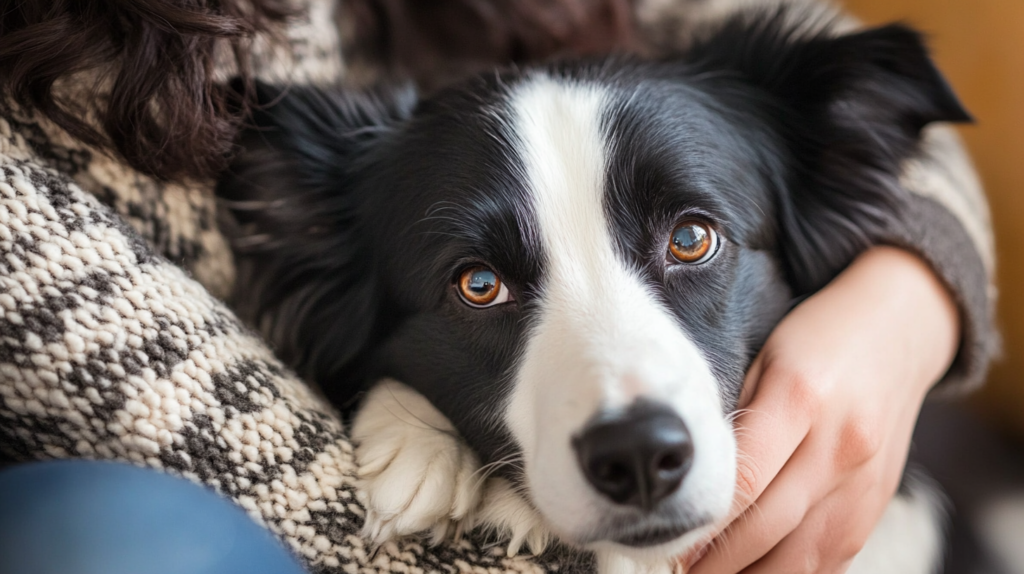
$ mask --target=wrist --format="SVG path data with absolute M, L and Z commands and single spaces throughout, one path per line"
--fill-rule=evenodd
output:
M 926 392 L 944 375 L 953 361 L 959 348 L 961 323 L 959 309 L 951 292 L 924 260 L 909 251 L 889 246 L 876 246 L 863 253 L 824 290 L 834 290 L 845 299 L 855 298 L 872 308 L 864 310 L 881 319 L 880 328 L 891 329 L 906 358 L 907 375 Z

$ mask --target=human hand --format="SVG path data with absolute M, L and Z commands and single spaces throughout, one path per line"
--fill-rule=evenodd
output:
M 693 555 L 683 560 L 694 564 L 688 574 L 751 574 L 787 572 L 843 573 L 867 540 L 898 487 L 918 413 L 928 389 L 947 371 L 959 343 L 959 313 L 949 293 L 925 263 L 908 252 L 889 247 L 876 247 L 863 254 L 830 284 L 795 308 L 774 330 L 748 372 L 735 425 L 739 450 L 736 497 L 728 525 L 706 549 L 706 556 Z

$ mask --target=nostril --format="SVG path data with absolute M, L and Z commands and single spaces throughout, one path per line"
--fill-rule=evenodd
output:
M 599 491 L 617 503 L 625 503 L 637 490 L 637 475 L 635 467 L 630 461 L 615 457 L 614 452 L 612 457 L 601 456 L 601 452 L 590 454 L 590 465 L 584 463 L 585 471 L 588 481 Z
M 622 483 L 627 482 L 632 479 L 632 471 L 627 465 L 619 463 L 608 463 L 597 465 L 597 469 L 594 473 L 596 477 L 603 481 L 613 483 Z
M 680 469 L 684 463 L 684 458 L 681 452 L 676 451 L 663 454 L 656 460 L 655 468 L 659 471 L 671 472 Z
M 673 433 L 677 436 L 662 438 L 662 444 L 667 447 L 656 455 L 652 460 L 654 472 L 669 474 L 687 472 L 693 460 L 693 446 L 688 435 L 685 431 L 681 433 Z

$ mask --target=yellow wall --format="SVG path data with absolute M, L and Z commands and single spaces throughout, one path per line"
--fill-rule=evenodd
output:
M 1024 0 L 847 0 L 845 5 L 868 24 L 879 24 L 894 20 L 903 20 L 926 32 L 940 66 L 978 122 L 961 130 L 986 185 L 993 212 L 999 260 L 1000 320 L 1005 346 L 1004 356 L 991 375 L 988 385 L 978 398 L 979 406 L 1024 438 Z

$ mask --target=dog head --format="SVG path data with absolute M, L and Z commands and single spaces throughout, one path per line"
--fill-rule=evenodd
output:
M 231 201 L 244 236 L 239 251 L 239 304 L 289 362 L 343 405 L 365 382 L 388 375 L 419 391 L 451 421 L 484 462 L 513 461 L 504 467 L 557 535 L 574 544 L 651 555 L 677 553 L 728 511 L 733 495 L 736 451 L 729 415 L 734 410 L 745 370 L 770 331 L 796 299 L 821 287 L 898 219 L 903 192 L 897 182 L 901 162 L 914 152 L 922 128 L 930 122 L 969 119 L 931 62 L 917 33 L 896 25 L 843 36 L 796 33 L 783 15 L 736 18 L 677 58 L 658 62 L 613 58 L 496 72 L 421 99 L 409 88 L 364 93 L 259 87 L 263 107 L 219 193 Z

